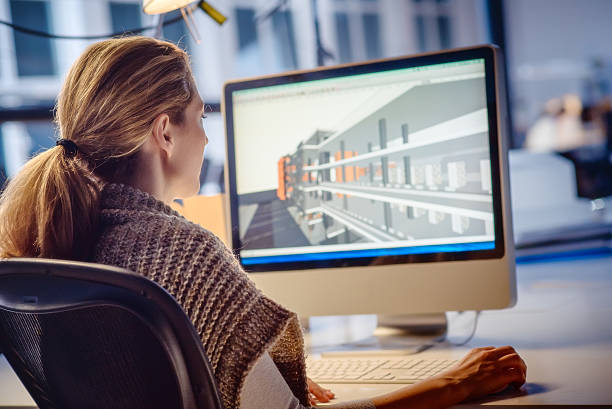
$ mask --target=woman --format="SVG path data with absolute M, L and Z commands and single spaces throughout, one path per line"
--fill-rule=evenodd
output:
M 299 408 L 309 405 L 309 391 L 321 401 L 328 401 L 331 394 L 306 379 L 302 334 L 296 315 L 268 299 L 255 288 L 229 250 L 211 233 L 189 222 L 168 207 L 173 199 L 197 194 L 206 138 L 202 123 L 204 105 L 198 94 L 186 53 L 170 43 L 143 37 L 130 37 L 99 42 L 89 47 L 71 68 L 58 99 L 56 115 L 60 136 L 56 146 L 31 159 L 5 189 L 0 200 L 0 257 L 42 257 L 93 261 L 130 269 L 158 282 L 176 298 L 191 319 L 202 339 L 226 408 Z M 511 347 L 472 350 L 459 365 L 439 376 L 388 395 L 342 405 L 346 408 L 442 407 L 500 390 L 511 384 L 520 385 L 525 381 L 525 364 Z

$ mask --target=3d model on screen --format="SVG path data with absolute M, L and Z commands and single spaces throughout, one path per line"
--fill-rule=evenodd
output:
M 241 218 L 250 220 L 239 234 L 245 249 L 360 243 L 434 244 L 439 239 L 465 237 L 493 237 L 493 220 L 488 135 L 484 82 L 482 78 L 394 87 L 379 92 L 333 129 L 317 129 L 290 152 L 278 158 L 278 163 L 266 165 L 277 167 L 278 186 L 276 190 L 253 195 L 240 206 Z

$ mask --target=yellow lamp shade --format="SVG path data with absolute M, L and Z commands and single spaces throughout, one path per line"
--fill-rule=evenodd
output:
M 193 0 L 142 0 L 143 7 L 143 11 L 148 14 L 157 14 L 166 13 L 170 11 L 184 7 L 189 4 L 193 2 Z

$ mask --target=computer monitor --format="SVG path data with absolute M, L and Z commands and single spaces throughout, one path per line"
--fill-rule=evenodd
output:
M 224 110 L 227 139 L 226 186 L 232 246 L 244 268 L 264 293 L 303 316 L 380 313 L 386 315 L 504 308 L 514 304 L 516 291 L 506 148 L 506 122 L 499 50 L 492 45 L 280 74 L 229 82 L 224 87 Z

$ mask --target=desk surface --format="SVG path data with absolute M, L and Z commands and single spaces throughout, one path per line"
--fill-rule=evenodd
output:
M 488 407 L 507 407 L 511 405 L 556 407 L 554 406 L 575 407 L 594 406 L 612 407 L 612 256 L 594 258 L 568 259 L 517 265 L 517 273 L 519 298 L 516 306 L 510 309 L 497 311 L 484 311 L 481 315 L 474 338 L 463 348 L 454 348 L 444 344 L 419 354 L 423 358 L 460 357 L 473 347 L 492 345 L 513 345 L 524 358 L 528 366 L 527 383 L 520 393 L 508 391 L 475 403 L 457 405 L 461 408 L 484 405 Z M 340 401 L 368 397 L 396 389 L 399 385 L 325 385 L 334 391 Z M 347 332 L 340 330 L 345 337 Z
M 518 297 L 517 306 L 507 310 L 482 312 L 475 336 L 465 348 L 453 348 L 443 345 L 421 353 L 421 357 L 436 356 L 460 357 L 471 347 L 491 345 L 513 345 L 525 359 L 528 365 L 528 376 L 523 396 L 503 394 L 472 404 L 459 407 L 484 405 L 493 407 L 515 405 L 556 407 L 554 406 L 572 406 L 581 407 L 589 405 L 612 407 L 612 256 L 591 258 L 558 260 L 517 265 Z M 0 408 L 32 406 L 32 401 L 2 357 L 0 361 Z M 330 385 L 340 399 L 352 399 L 369 396 L 394 389 L 399 385 Z

